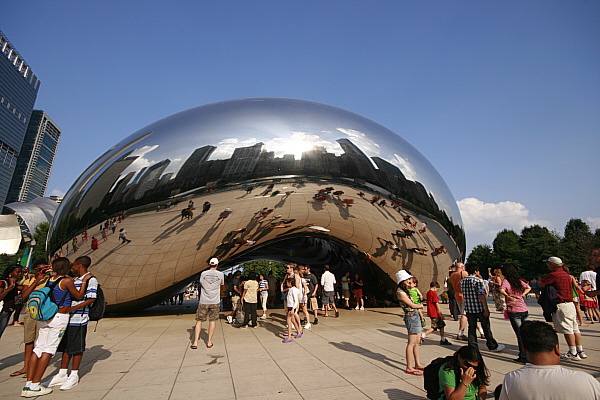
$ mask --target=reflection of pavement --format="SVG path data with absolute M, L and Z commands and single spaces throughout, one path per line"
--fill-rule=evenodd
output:
M 78 386 L 66 392 L 54 393 L 52 399 L 167 399 L 172 400 L 207 399 L 371 399 L 424 399 L 423 378 L 404 374 L 406 331 L 399 308 L 367 309 L 363 312 L 342 310 L 340 318 L 320 318 L 320 323 L 300 339 L 288 344 L 280 343 L 283 330 L 283 309 L 271 310 L 274 320 L 266 322 L 259 321 L 260 328 L 243 330 L 234 328 L 220 320 L 217 324 L 213 349 L 206 349 L 201 341 L 198 350 L 191 350 L 189 340 L 194 323 L 194 315 L 153 315 L 154 308 L 136 316 L 102 319 L 95 331 L 89 327 L 87 345 L 80 372 L 81 379 Z M 0 397 L 17 399 L 24 380 L 7 376 L 22 366 L 22 328 L 8 327 L 3 335 L 0 356 L 2 371 L 0 378 Z M 521 366 L 510 362 L 517 357 L 516 340 L 509 323 L 496 311 L 492 316 L 492 329 L 496 340 L 508 345 L 505 353 L 482 352 L 491 374 L 490 391 L 502 381 L 504 374 Z M 565 363 L 566 367 L 581 370 L 600 377 L 600 337 L 596 325 L 582 328 L 588 360 Z M 420 348 L 422 363 L 427 364 L 435 358 L 452 354 L 459 346 L 437 346 L 438 334 L 433 334 Z M 532 319 L 541 320 L 541 310 L 533 297 L 527 301 Z M 457 322 L 447 320 L 448 339 L 455 344 L 463 344 L 455 340 Z M 56 373 L 60 359 L 58 355 L 47 371 L 48 375 Z M 192 311 L 196 309 L 196 301 L 185 301 Z M 443 312 L 448 315 L 448 305 L 441 305 Z M 560 337 L 560 349 L 565 349 L 564 339 Z M 485 341 L 479 340 L 480 348 L 485 348 Z M 206 341 L 206 333 L 203 329 L 201 339 Z
M 434 263 L 443 267 L 440 271 L 445 271 L 457 254 L 430 256 L 436 246 L 443 244 L 450 250 L 453 246 L 451 240 L 447 238 L 442 228 L 428 219 L 426 221 L 430 230 L 424 235 L 417 232 L 410 239 L 397 239 L 390 234 L 404 226 L 401 215 L 390 207 L 381 207 L 366 200 L 357 195 L 358 190 L 339 184 L 331 185 L 345 192 L 341 197 L 329 196 L 323 201 L 315 201 L 312 196 L 320 189 L 331 184 L 307 183 L 299 188 L 290 184 L 277 184 L 273 190 L 295 190 L 287 199 L 283 194 L 260 196 L 261 188 L 257 187 L 250 195 L 243 190 L 221 192 L 193 198 L 195 204 L 201 204 L 208 199 L 213 205 L 205 216 L 197 206 L 192 220 L 181 220 L 181 211 L 187 204 L 187 200 L 168 210 L 146 212 L 132 215 L 117 226 L 117 234 L 110 234 L 107 242 L 100 241 L 100 248 L 91 253 L 88 242 L 69 258 L 85 254 L 90 255 L 94 263 L 93 270 L 102 284 L 109 303 L 114 304 L 129 301 L 149 295 L 190 277 L 205 268 L 208 259 L 216 253 L 224 259 L 252 249 L 246 245 L 218 246 L 231 231 L 246 228 L 245 232 L 236 236 L 261 243 L 290 233 L 309 232 L 308 224 L 315 225 L 331 230 L 325 234 L 357 245 L 359 250 L 373 255 L 372 260 L 391 276 L 400 268 L 408 269 L 419 278 L 422 288 L 426 289 L 434 276 Z M 378 236 L 394 241 L 403 249 L 399 253 L 381 246 Z M 279 229 L 271 225 L 271 217 L 281 215 L 277 220 L 295 218 L 294 222 Z M 126 228 L 131 243 L 122 245 L 118 239 L 118 229 Z M 417 255 L 405 249 L 423 246 L 430 248 L 427 256 Z M 255 213 L 265 207 L 275 209 L 267 218 L 255 218 Z M 218 216 L 227 207 L 234 211 L 227 218 L 218 220 Z M 355 204 L 348 208 L 340 201 L 345 198 L 353 199 Z M 410 216 L 420 224 L 421 217 Z M 443 274 L 436 278 L 443 281 Z

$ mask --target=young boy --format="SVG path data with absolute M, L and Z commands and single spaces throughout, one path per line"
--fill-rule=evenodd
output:
M 440 345 L 451 345 L 451 343 L 445 338 L 444 333 L 444 328 L 446 325 L 444 321 L 444 317 L 440 309 L 439 304 L 439 300 L 437 292 L 440 288 L 439 282 L 434 281 L 430 283 L 430 289 L 427 293 L 427 313 L 431 320 L 431 327 L 424 333 L 424 337 L 428 335 L 437 330 L 439 330 L 441 340 L 440 341 Z

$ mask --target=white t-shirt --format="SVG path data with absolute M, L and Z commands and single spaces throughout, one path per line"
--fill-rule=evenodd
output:
M 299 297 L 301 293 L 300 289 L 294 286 L 294 287 L 289 288 L 287 294 L 287 307 L 290 308 L 297 308 L 299 304 Z
M 323 286 L 323 290 L 326 291 L 334 291 L 334 286 L 336 282 L 335 277 L 330 271 L 325 271 L 321 277 L 321 285 Z
M 587 373 L 564 368 L 559 365 L 538 365 L 526 364 L 524 367 L 506 374 L 503 383 L 500 400 L 562 400 L 573 399 L 600 400 L 600 383 L 591 375 Z
M 223 273 L 217 270 L 209 270 L 202 271 L 200 278 L 200 284 L 202 288 L 200 296 L 199 304 L 220 304 L 220 286 L 224 284 L 224 277 Z
M 579 279 L 579 284 L 581 285 L 582 280 L 587 280 L 591 282 L 591 284 L 592 290 L 596 291 L 596 282 L 597 272 L 593 271 L 586 271 L 582 272 Z

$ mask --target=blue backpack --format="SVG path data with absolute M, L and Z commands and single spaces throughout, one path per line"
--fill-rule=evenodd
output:
M 36 290 L 31 293 L 27 302 L 27 308 L 32 319 L 39 321 L 46 321 L 52 319 L 57 313 L 59 308 L 58 304 L 62 304 L 65 298 L 69 293 L 67 291 L 59 303 L 56 303 L 53 295 L 53 290 L 64 277 L 60 277 L 49 286 L 47 285 L 44 287 Z

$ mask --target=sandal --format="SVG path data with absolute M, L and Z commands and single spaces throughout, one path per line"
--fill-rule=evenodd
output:
M 17 370 L 19 371 L 16 371 L 10 374 L 10 377 L 14 377 L 22 375 L 27 373 L 27 371 Z
M 193 349 L 197 349 L 197 345 L 191 345 L 190 348 Z
M 413 375 L 416 376 L 423 376 L 423 373 L 421 371 L 417 370 L 415 371 L 403 371 L 407 374 Z
M 214 343 L 209 344 L 211 345 L 207 344 L 206 345 L 207 348 L 212 348 L 214 345 Z

